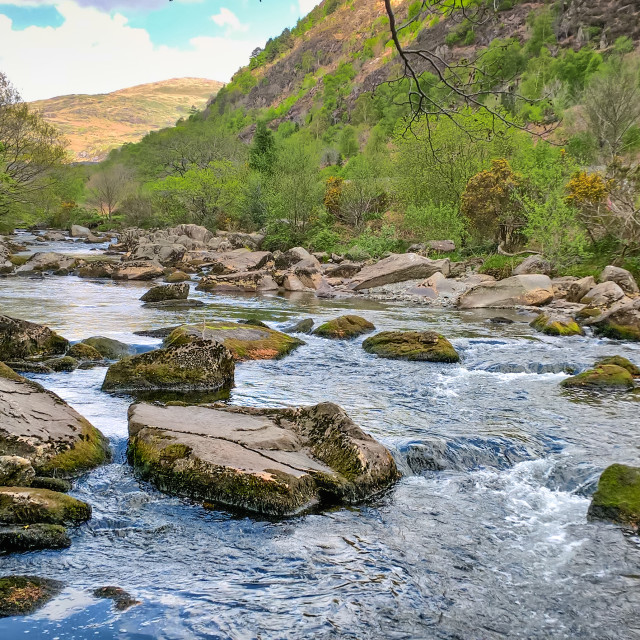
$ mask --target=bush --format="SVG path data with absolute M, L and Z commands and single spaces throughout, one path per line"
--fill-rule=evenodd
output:
M 480 268 L 479 273 L 490 275 L 499 280 L 510 277 L 513 271 L 524 259 L 524 257 L 511 257 L 498 254 L 495 254 L 488 257 Z
M 397 233 L 394 225 L 384 225 L 380 231 L 376 232 L 369 229 L 366 230 L 352 241 L 349 252 L 353 253 L 356 248 L 362 253 L 374 258 L 379 258 L 389 252 L 393 253 L 402 252 L 405 248 L 405 243 L 397 237 Z
M 450 239 L 460 246 L 465 235 L 465 228 L 464 221 L 457 208 L 449 204 L 428 203 L 422 206 L 410 205 L 407 209 L 404 219 L 404 225 L 407 231 L 414 234 L 415 238 L 421 241 Z
M 340 243 L 341 239 L 339 234 L 328 227 L 321 227 L 311 234 L 306 244 L 311 251 L 332 253 L 336 251 Z

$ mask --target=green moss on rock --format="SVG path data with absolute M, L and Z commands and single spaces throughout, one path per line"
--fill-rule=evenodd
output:
M 29 525 L 14 525 L 0 526 L 0 553 L 24 552 L 48 549 L 58 549 L 67 548 L 72 544 L 65 526 L 41 523 Z
M 4 363 L 0 362 L 0 378 L 3 378 L 14 381 L 25 381 L 25 379 Z
M 132 347 L 117 340 L 101 336 L 97 336 L 83 340 L 81 344 L 88 345 L 93 348 L 104 358 L 111 360 L 116 360 L 133 354 L 134 350 Z
M 606 520 L 629 526 L 636 530 L 640 529 L 640 468 L 617 464 L 608 467 L 600 477 L 597 490 L 594 495 L 588 513 L 589 518 Z
M 609 321 L 594 327 L 594 333 L 599 336 L 617 340 L 636 341 L 640 341 L 640 329 L 632 325 L 624 325 Z
M 78 368 L 78 361 L 74 358 L 68 355 L 61 358 L 51 359 L 44 362 L 45 366 L 49 367 L 51 369 L 56 372 L 71 372 Z
M 456 363 L 460 361 L 459 355 L 451 343 L 441 335 L 430 331 L 421 332 L 415 331 L 390 331 L 380 333 L 366 339 L 362 346 L 368 353 L 372 353 L 384 358 L 445 363 Z
M 62 525 L 67 524 L 77 524 L 89 520 L 91 516 L 91 509 L 90 505 L 65 494 L 44 489 L 13 487 L 0 487 L 0 523 L 12 525 L 28 525 L 41 523 Z
M 621 356 L 615 355 L 601 358 L 595 364 L 596 366 L 607 365 L 615 365 L 625 369 L 635 378 L 640 377 L 640 368 L 627 359 Z
M 575 376 L 570 377 L 562 381 L 561 385 L 566 388 L 571 388 L 606 391 L 616 391 L 633 389 L 635 385 L 632 376 L 627 369 L 621 367 L 613 364 L 606 364 L 594 367 Z
M 82 343 L 78 343 L 71 346 L 66 355 L 81 361 L 98 361 L 103 360 L 102 354 L 96 349 L 88 344 Z
M 579 335 L 584 335 L 584 331 L 576 321 L 571 318 L 566 317 L 552 316 L 542 313 L 529 325 L 538 331 L 547 335 L 554 336 L 561 336 L 565 337 Z
M 32 576 L 5 576 L 0 579 L 0 617 L 27 615 L 37 610 L 58 594 L 63 589 L 63 584 L 58 581 Z
M 321 325 L 313 331 L 313 335 L 331 339 L 353 339 L 357 337 L 374 331 L 375 327 L 372 323 L 361 317 L 353 315 L 344 315 Z

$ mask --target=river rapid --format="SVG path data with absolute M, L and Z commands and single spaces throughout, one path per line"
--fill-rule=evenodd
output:
M 258 406 L 295 406 L 330 401 L 340 404 L 358 424 L 390 448 L 404 476 L 392 489 L 363 505 L 273 520 L 210 509 L 163 494 L 135 478 L 125 459 L 129 397 L 101 393 L 105 367 L 32 377 L 61 396 L 111 439 L 115 460 L 78 480 L 71 494 L 93 505 L 93 520 L 73 531 L 69 550 L 0 556 L 0 574 L 32 574 L 64 581 L 64 593 L 31 617 L 0 619 L 0 638 L 80 640 L 295 639 L 309 638 L 594 639 L 640 638 L 640 540 L 611 524 L 587 522 L 587 508 L 600 472 L 612 462 L 640 464 L 640 396 L 638 392 L 606 397 L 576 395 L 558 387 L 568 367 L 587 369 L 599 355 L 621 354 L 640 365 L 640 346 L 587 337 L 553 338 L 538 334 L 527 325 L 531 318 L 513 311 L 460 312 L 369 301 L 364 298 L 321 300 L 309 295 L 217 296 L 192 292 L 207 306 L 187 311 L 145 309 L 139 299 L 150 284 L 44 277 L 0 279 L 0 313 L 46 324 L 72 341 L 102 334 L 147 349 L 160 341 L 134 335 L 134 331 L 205 320 L 258 318 L 278 329 L 308 316 L 317 322 L 351 312 L 367 318 L 380 330 L 403 329 L 435 330 L 448 337 L 462 356 L 460 366 L 383 360 L 363 352 L 360 339 L 347 343 L 302 335 L 307 344 L 282 360 L 238 363 L 231 404 Z M 110 601 L 92 598 L 92 590 L 111 584 L 128 590 L 141 604 L 118 612 Z M 513 325 L 493 324 L 487 319 L 497 315 L 511 317 Z

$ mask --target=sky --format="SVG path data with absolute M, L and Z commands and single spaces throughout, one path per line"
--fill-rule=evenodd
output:
M 0 0 L 0 68 L 27 101 L 77 93 L 104 93 L 140 84 L 180 77 L 199 77 L 228 82 L 236 70 L 248 62 L 251 51 L 296 22 L 298 18 L 307 14 L 321 0 L 174 0 L 17 0 Z

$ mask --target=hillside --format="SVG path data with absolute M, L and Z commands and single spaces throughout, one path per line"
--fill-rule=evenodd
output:
M 141 85 L 106 94 L 90 95 L 69 95 L 33 102 L 32 105 L 42 112 L 45 119 L 60 128 L 70 141 L 70 149 L 76 160 L 94 162 L 103 160 L 109 151 L 128 142 L 137 142 L 151 131 L 174 125 L 179 118 L 188 116 L 193 107 L 202 109 L 224 84 L 213 80 L 197 78 L 179 78 L 165 81 Z

